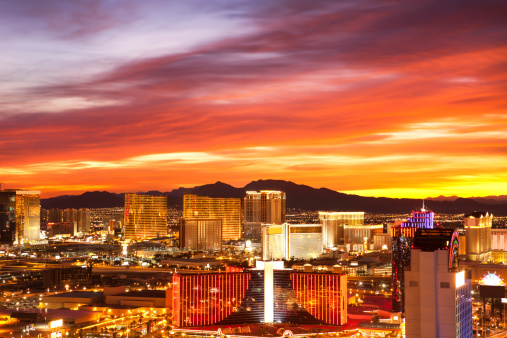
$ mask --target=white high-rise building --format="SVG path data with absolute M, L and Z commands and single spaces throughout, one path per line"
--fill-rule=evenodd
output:
M 473 337 L 472 315 L 472 285 L 470 279 L 466 279 L 464 270 L 460 270 L 458 266 L 458 237 L 457 232 L 450 229 L 418 229 L 414 238 L 414 243 L 411 253 L 411 259 L 410 270 L 405 270 L 405 312 L 406 338 L 436 338 Z
M 322 237 L 322 226 L 319 224 L 291 224 L 286 223 L 282 224 L 262 224 L 262 236 L 263 260 L 280 259 L 285 259 L 289 260 L 292 257 L 300 259 L 309 259 L 316 258 L 322 254 L 321 235 Z

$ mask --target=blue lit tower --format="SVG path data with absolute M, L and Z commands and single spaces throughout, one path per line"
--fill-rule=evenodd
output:
M 433 225 L 434 213 L 431 211 L 426 210 L 424 206 L 424 201 L 421 211 L 412 211 L 412 215 L 408 219 L 408 220 L 402 223 L 401 227 L 410 227 L 428 229 L 432 229 Z

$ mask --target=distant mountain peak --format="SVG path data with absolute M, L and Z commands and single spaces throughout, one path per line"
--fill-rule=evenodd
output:
M 366 197 L 338 192 L 324 187 L 316 188 L 288 181 L 271 179 L 260 179 L 249 183 L 244 187 L 238 188 L 220 181 L 191 188 L 182 188 L 174 189 L 170 192 L 149 191 L 148 194 L 167 196 L 169 206 L 181 205 L 183 194 L 189 193 L 201 196 L 233 198 L 244 198 L 246 191 L 273 190 L 280 190 L 286 192 L 287 207 L 308 210 L 349 211 L 362 211 L 376 213 L 408 213 L 412 210 L 419 210 L 421 205 L 421 199 L 388 198 L 384 197 Z M 492 197 L 488 198 L 460 198 L 456 196 L 445 197 L 441 196 L 435 198 L 426 198 L 426 207 L 437 213 L 469 213 L 475 210 L 485 210 L 496 215 L 507 215 L 507 201 L 500 199 L 496 200 Z M 47 209 L 54 208 L 89 208 L 120 207 L 124 205 L 124 195 L 101 191 L 94 191 L 75 196 L 60 196 L 41 200 L 41 206 Z

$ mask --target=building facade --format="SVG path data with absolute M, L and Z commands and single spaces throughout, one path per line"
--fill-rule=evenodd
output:
M 285 222 L 286 206 L 286 197 L 285 193 L 281 191 L 262 190 L 260 191 L 247 191 L 244 200 L 244 214 L 245 222 L 254 222 L 276 224 L 280 224 Z
M 488 260 L 491 256 L 492 244 L 492 220 L 493 216 L 486 212 L 474 212 L 465 217 L 466 241 L 466 251 L 467 249 L 466 259 L 470 261 L 477 261 L 479 262 Z
M 319 212 L 319 219 L 322 226 L 322 244 L 325 249 L 330 249 L 344 244 L 344 225 L 360 225 L 364 224 L 364 212 Z
M 174 324 L 178 327 L 196 327 L 210 325 L 229 325 L 251 323 L 279 323 L 344 325 L 347 320 L 347 274 L 331 273 L 303 273 L 288 269 L 279 268 L 277 262 L 263 262 L 262 268 L 247 270 L 243 272 L 210 273 L 200 274 L 175 274 L 173 281 L 173 312 Z
M 130 193 L 125 193 L 125 207 L 124 211 L 125 227 L 125 239 L 155 238 L 167 235 L 167 198 L 164 196 L 158 196 L 142 195 Z
M 241 199 L 237 198 L 214 198 L 210 197 L 185 194 L 183 198 L 183 217 L 191 219 L 222 219 L 222 237 L 224 241 L 231 240 L 236 240 L 241 238 L 242 212 L 241 203 Z
M 285 223 L 283 224 L 263 224 L 262 229 L 262 251 L 264 260 L 279 259 L 291 259 L 292 257 L 302 259 L 308 259 L 317 258 L 322 252 L 322 226 L 319 224 L 291 224 Z
M 12 189 L 0 190 L 0 239 L 2 243 L 24 244 L 31 241 L 38 241 L 40 238 L 40 191 L 32 191 Z
M 389 228 L 390 232 L 388 233 L 374 233 L 373 239 L 374 245 L 374 250 L 384 250 L 388 251 L 392 250 L 391 230 Z
M 507 229 L 492 229 L 491 232 L 491 250 L 496 250 L 507 251 Z
M 82 208 L 77 210 L 77 228 L 78 232 L 85 233 L 89 232 L 90 231 L 91 219 L 90 210 L 86 208 Z
M 91 219 L 90 210 L 86 208 L 74 209 L 59 209 L 55 208 L 49 210 L 41 208 L 41 214 L 40 221 L 43 222 L 57 223 L 66 222 L 77 223 L 77 232 L 85 233 L 90 231 Z
M 383 232 L 383 225 L 381 224 L 379 225 L 344 225 L 344 244 L 350 248 L 348 251 L 363 252 L 373 249 L 374 239 L 374 234 Z
M 395 223 L 389 226 L 391 230 L 392 254 L 392 285 L 393 289 L 392 296 L 392 309 L 396 312 L 404 312 L 405 308 L 405 270 L 410 266 L 411 248 L 415 234 L 418 229 L 433 229 L 434 213 L 425 209 L 423 204 L 421 211 L 413 211 L 410 217 L 405 221 L 395 221 Z
M 406 227 L 423 228 L 429 229 L 434 227 L 434 213 L 431 211 L 425 210 L 423 206 L 422 211 L 413 211 L 410 217 L 406 221 L 401 224 L 402 227 Z
M 260 191 L 247 191 L 244 200 L 244 221 L 243 234 L 245 239 L 257 240 L 261 240 L 261 223 L 276 224 L 281 224 L 285 222 L 286 206 L 286 198 L 285 193 L 281 191 L 262 190 Z
M 406 303 L 405 308 L 406 338 L 429 337 L 451 338 L 458 337 L 473 337 L 472 312 L 472 284 L 470 279 L 465 279 L 465 270 L 460 270 L 458 264 L 458 236 L 456 230 L 446 229 L 433 229 L 427 230 L 419 229 L 414 239 L 414 247 L 411 253 L 410 270 L 405 272 Z
M 182 218 L 180 221 L 180 248 L 195 250 L 222 250 L 222 219 L 192 219 Z
M 405 306 L 405 294 L 404 290 L 405 282 L 405 271 L 410 265 L 410 260 L 411 248 L 417 228 L 411 227 L 404 227 L 399 226 L 391 228 L 392 236 L 392 309 L 396 312 L 404 312 Z

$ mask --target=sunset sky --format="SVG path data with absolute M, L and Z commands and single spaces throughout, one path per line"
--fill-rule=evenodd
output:
M 108 1 L 26 0 L 0 1 L 0 180 L 5 188 L 41 189 L 43 197 L 103 190 L 114 192 L 159 190 L 163 191 L 221 181 L 239 187 L 258 179 L 278 179 L 367 196 L 406 197 L 420 198 L 442 195 L 479 196 L 507 194 L 507 1 L 426 1 L 275 1 L 197 1 L 135 0 Z

